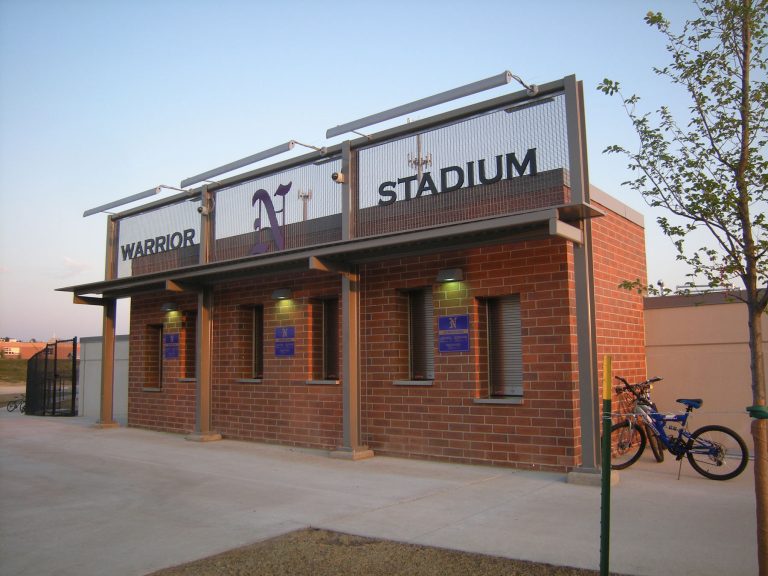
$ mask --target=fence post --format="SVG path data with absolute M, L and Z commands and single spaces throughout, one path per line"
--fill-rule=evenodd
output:
M 600 570 L 601 576 L 609 576 L 610 514 L 611 468 L 611 460 L 610 456 L 611 450 L 611 392 L 612 370 L 612 356 L 605 356 L 603 366 L 603 407 L 602 430 L 601 509 L 601 534 L 600 557 Z
M 77 344 L 78 340 L 75 336 L 72 341 L 73 342 L 72 355 L 71 385 L 71 395 L 70 416 L 77 416 L 77 403 L 76 399 L 77 393 L 78 362 L 77 353 Z

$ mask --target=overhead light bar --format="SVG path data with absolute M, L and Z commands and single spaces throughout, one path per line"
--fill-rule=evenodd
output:
M 431 96 L 406 104 L 328 129 L 326 133 L 326 138 L 331 138 L 349 132 L 353 132 L 361 128 L 375 124 L 410 113 L 480 92 L 507 84 L 514 79 L 523 85 L 531 96 L 538 92 L 536 85 L 528 85 L 509 71 L 504 71 L 503 73 Z
M 140 193 L 87 210 L 83 214 L 83 218 L 97 213 L 106 211 L 112 208 L 137 201 L 160 193 L 164 189 L 175 190 L 181 192 L 189 193 L 190 191 L 162 184 Z
M 291 150 L 296 142 L 292 140 L 285 143 L 219 167 L 181 181 L 180 186 L 182 188 L 207 180 L 211 178 L 237 169 L 242 167 L 280 154 Z
M 98 213 L 103 212 L 115 207 L 130 203 L 158 194 L 161 190 L 161 186 L 153 188 L 100 206 L 85 211 L 82 216 L 85 217 Z

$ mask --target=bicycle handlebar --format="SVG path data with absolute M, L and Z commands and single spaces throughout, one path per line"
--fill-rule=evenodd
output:
M 620 387 L 616 387 L 615 392 L 621 392 L 624 390 L 628 390 L 638 399 L 642 399 L 641 393 L 646 392 L 650 387 L 654 383 L 662 380 L 664 378 L 658 377 L 653 377 L 645 381 L 635 384 L 631 384 L 624 378 L 620 376 L 616 376 L 614 377 L 624 385 Z

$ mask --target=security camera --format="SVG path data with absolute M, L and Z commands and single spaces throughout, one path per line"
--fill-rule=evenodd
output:
M 202 206 L 198 206 L 197 208 L 197 212 L 205 216 L 207 216 L 210 212 L 211 211 Z
M 345 182 L 345 178 L 343 173 L 339 172 L 333 172 L 331 176 L 332 180 L 337 183 L 343 183 Z

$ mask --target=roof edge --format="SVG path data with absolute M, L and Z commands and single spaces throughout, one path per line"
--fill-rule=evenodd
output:
M 639 212 L 633 209 L 613 196 L 590 184 L 590 200 L 598 203 L 610 210 L 640 227 L 645 228 L 645 217 Z

